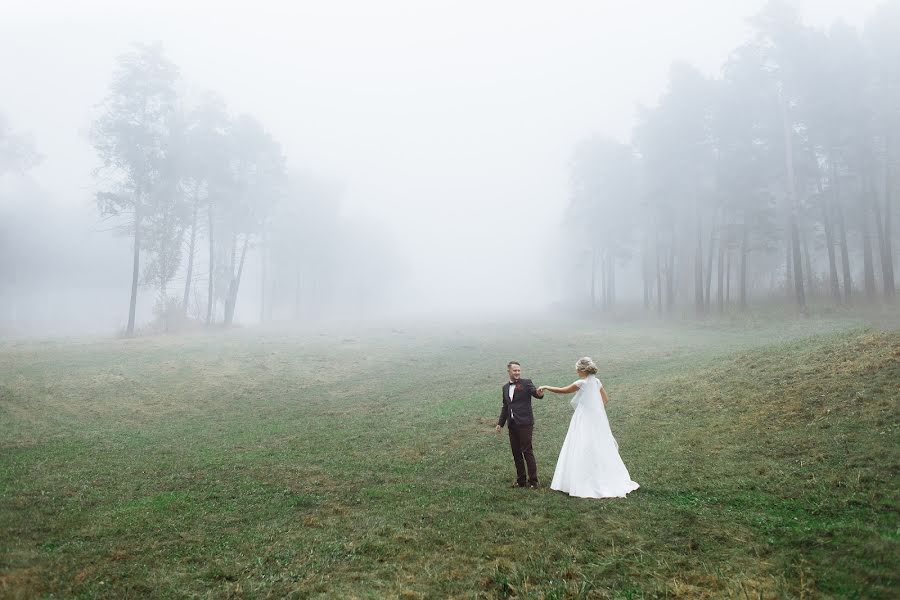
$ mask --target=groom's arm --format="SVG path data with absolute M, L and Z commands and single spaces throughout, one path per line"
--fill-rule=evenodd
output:
M 501 400 L 502 406 L 500 414 L 497 425 L 500 429 L 504 426 L 507 420 L 508 416 L 508 405 L 501 389 Z
M 527 390 L 530 395 L 535 398 L 539 398 L 540 399 L 544 397 L 544 392 L 537 390 L 532 381 L 528 379 L 527 386 Z

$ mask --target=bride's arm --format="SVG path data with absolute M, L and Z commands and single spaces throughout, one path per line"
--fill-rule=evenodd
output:
M 561 388 L 549 386 L 540 386 L 537 391 L 548 391 L 557 394 L 568 394 L 577 391 L 578 386 L 573 383 L 568 386 Z
M 605 407 L 608 403 L 609 399 L 606 392 L 604 387 L 600 386 L 600 394 Z

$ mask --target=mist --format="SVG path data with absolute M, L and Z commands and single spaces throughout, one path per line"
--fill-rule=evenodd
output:
M 900 598 L 900 551 L 897 474 L 900 470 L 900 314 L 896 278 L 900 247 L 900 0 L 381 0 L 82 0 L 0 1 L 0 598 Z
M 228 120 L 249 116 L 278 156 L 278 177 L 269 182 L 267 212 L 253 230 L 235 229 L 210 258 L 202 205 L 198 225 L 189 225 L 190 209 L 165 245 L 142 252 L 133 328 L 178 329 L 173 313 L 198 323 L 361 321 L 417 315 L 437 317 L 610 308 L 661 308 L 664 283 L 650 285 L 641 249 L 649 233 L 634 229 L 605 260 L 603 247 L 634 215 L 614 212 L 617 199 L 572 219 L 578 200 L 578 151 L 590 139 L 624 144 L 644 160 L 641 188 L 628 202 L 640 206 L 663 166 L 646 167 L 653 150 L 639 145 L 641 127 L 671 89 L 673 64 L 690 65 L 702 78 L 720 79 L 736 49 L 760 36 L 751 19 L 766 8 L 763 1 L 695 2 L 567 2 L 548 5 L 501 2 L 332 2 L 324 3 L 160 2 L 4 3 L 0 34 L 0 112 L 11 157 L 0 175 L 3 261 L 0 327 L 11 335 L 85 331 L 113 333 L 128 329 L 134 241 L 125 211 L 98 211 L 98 197 L 121 191 L 121 174 L 98 154 L 96 132 L 122 56 L 151 49 L 178 72 L 172 77 L 172 114 L 188 116 L 214 97 Z M 793 3 L 802 26 L 824 32 L 838 21 L 861 32 L 879 5 L 876 1 Z M 783 286 L 784 252 L 760 252 L 747 274 L 751 297 L 765 299 Z M 693 307 L 691 241 L 672 240 L 674 290 L 666 306 Z M 805 266 L 824 280 L 807 282 L 827 298 L 827 259 L 817 223 L 806 227 L 814 249 Z M 170 198 L 189 206 L 194 195 L 215 196 L 182 172 L 185 162 L 170 158 L 183 180 L 170 184 Z M 865 274 L 854 228 L 850 228 L 851 275 L 859 287 Z M 619 272 L 614 288 L 601 277 L 602 259 Z M 228 279 L 235 277 L 247 241 L 236 298 L 229 299 Z M 510 279 L 527 282 L 528 293 L 509 297 Z M 195 229 L 194 265 L 187 275 L 191 228 Z M 212 284 L 213 308 L 209 310 L 209 270 L 222 276 Z M 154 283 L 148 265 L 170 272 Z M 710 236 L 706 214 L 699 236 Z

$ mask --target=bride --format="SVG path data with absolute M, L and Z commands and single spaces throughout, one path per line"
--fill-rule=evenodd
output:
M 627 493 L 638 489 L 639 484 L 631 480 L 629 473 L 618 453 L 618 445 L 611 432 L 605 409 L 608 399 L 605 389 L 596 377 L 597 368 L 591 358 L 585 357 L 577 361 L 576 369 L 579 379 L 567 387 L 561 388 L 542 386 L 537 390 L 563 394 L 576 392 L 570 403 L 575 409 L 557 462 L 550 489 L 566 492 L 572 496 L 592 498 L 625 497 Z

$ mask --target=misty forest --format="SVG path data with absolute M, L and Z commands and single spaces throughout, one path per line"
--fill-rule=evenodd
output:
M 900 248 L 900 0 L 882 0 L 830 11 L 810 3 L 745 0 L 705 16 L 646 1 L 655 19 L 615 1 L 594 8 L 520 9 L 534 22 L 460 2 L 433 7 L 340 5 L 231 13 L 231 27 L 273 19 L 246 42 L 285 49 L 268 64 L 189 52 L 178 28 L 156 32 L 151 18 L 110 54 L 111 43 L 61 37 L 53 53 L 71 54 L 74 89 L 41 74 L 47 58 L 0 41 L 7 93 L 0 95 L 0 598 L 162 598 L 891 598 L 900 594 L 900 308 L 895 277 Z M 560 486 L 573 456 L 594 453 L 579 463 L 598 482 L 616 453 L 639 489 L 586 496 Z M 517 389 L 595 381 L 605 396 L 585 399 L 582 385 L 536 390 L 526 444 Z M 0 29 L 15 40 L 15 20 L 43 31 L 52 21 L 21 4 Z M 370 22 L 384 29 L 381 50 L 341 45 Z M 292 58 L 295 25 L 303 33 L 334 51 Z M 92 8 L 137 23 L 145 6 Z M 650 49 L 652 59 L 615 57 L 618 42 Z M 590 412 L 599 419 L 577 452 L 576 424 Z M 693 61 L 664 46 L 669 38 L 697 43 Z M 561 81 L 602 83 L 582 102 Z M 604 48 L 584 45 L 612 32 L 619 17 L 624 31 Z M 197 2 L 183 28 L 219 9 Z M 606 62 L 626 61 L 619 81 L 603 77 Z M 742 36 L 715 35 L 728 15 Z M 591 356 L 597 374 L 574 365 Z M 254 76 L 275 83 L 258 90 Z

